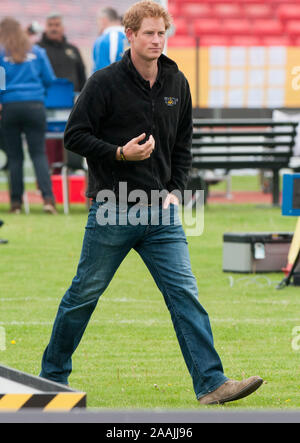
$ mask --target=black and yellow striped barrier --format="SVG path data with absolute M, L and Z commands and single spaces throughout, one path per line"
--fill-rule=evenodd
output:
M 30 408 L 39 409 L 43 411 L 69 411 L 75 408 L 86 408 L 86 393 L 76 391 L 66 386 L 34 376 L 9 368 L 0 365 L 0 412 L 11 411 L 17 411 Z M 11 389 L 12 386 L 18 389 Z
M 41 394 L 8 394 L 0 395 L 0 411 L 18 411 L 22 409 L 31 408 L 41 409 L 44 411 L 69 411 L 75 408 L 84 407 L 86 406 L 86 393 L 73 393 Z

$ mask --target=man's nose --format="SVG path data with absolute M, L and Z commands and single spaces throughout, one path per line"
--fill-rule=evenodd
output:
M 153 37 L 153 43 L 158 44 L 160 43 L 159 35 L 158 34 L 154 34 Z

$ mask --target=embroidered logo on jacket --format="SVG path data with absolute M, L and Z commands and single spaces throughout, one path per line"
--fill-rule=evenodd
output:
M 65 54 L 69 57 L 75 60 L 77 59 L 77 56 L 75 52 L 72 48 L 68 48 L 65 50 Z
M 170 97 L 164 97 L 165 104 L 170 107 L 176 106 L 179 100 L 178 98 Z

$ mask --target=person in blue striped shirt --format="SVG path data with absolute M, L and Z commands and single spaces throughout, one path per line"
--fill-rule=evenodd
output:
M 112 8 L 108 7 L 100 10 L 99 17 L 98 15 L 99 36 L 94 43 L 93 52 L 93 62 L 94 60 L 93 73 L 121 59 L 125 50 L 127 40 L 124 31 L 124 29 L 121 24 L 121 20 L 116 10 Z

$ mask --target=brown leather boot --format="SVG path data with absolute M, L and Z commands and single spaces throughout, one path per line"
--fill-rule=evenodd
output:
M 255 376 L 241 381 L 229 380 L 222 384 L 219 388 L 212 392 L 207 394 L 199 399 L 199 403 L 206 405 L 223 404 L 227 402 L 238 400 L 247 396 L 251 394 L 257 390 L 261 385 L 264 380 L 259 377 Z
M 57 213 L 57 211 L 55 206 L 55 202 L 51 199 L 45 199 L 43 208 L 45 213 L 56 215 Z

